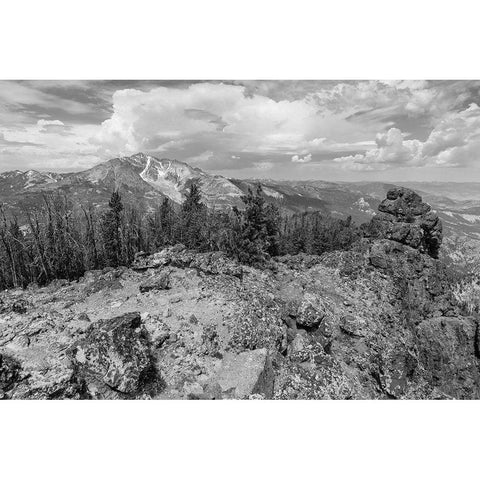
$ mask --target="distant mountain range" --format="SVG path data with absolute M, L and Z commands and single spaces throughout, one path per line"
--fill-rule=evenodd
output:
M 39 205 L 45 192 L 62 192 L 75 204 L 92 204 L 98 207 L 106 205 L 113 190 L 118 189 L 127 201 L 146 209 L 152 209 L 166 197 L 178 204 L 182 202 L 191 183 L 196 182 L 200 187 L 205 203 L 212 208 L 222 209 L 236 205 L 242 206 L 241 197 L 248 189 L 256 184 L 258 180 L 228 179 L 218 175 L 213 175 L 176 160 L 160 159 L 140 153 L 129 157 L 115 158 L 84 171 L 64 174 L 33 171 L 22 172 L 17 170 L 0 174 L 0 203 L 20 215 L 24 206 Z M 269 200 L 275 202 L 285 212 L 319 211 L 343 218 L 350 215 L 358 223 L 368 221 L 375 213 L 380 202 L 393 184 L 377 182 L 346 183 L 342 182 L 261 180 L 264 193 Z M 399 182 L 395 185 L 402 185 L 417 191 L 438 213 L 444 225 L 445 238 L 444 259 L 468 269 L 480 269 L 480 183 Z

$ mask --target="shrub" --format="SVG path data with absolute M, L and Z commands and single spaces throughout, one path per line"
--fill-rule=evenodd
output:
M 480 310 L 480 279 L 476 278 L 471 278 L 462 280 L 453 287 L 452 292 L 454 298 L 460 306 L 466 310 L 469 314 L 478 313 Z

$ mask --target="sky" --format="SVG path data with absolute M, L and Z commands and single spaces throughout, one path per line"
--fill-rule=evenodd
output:
M 0 171 L 31 169 L 62 172 L 84 170 L 108 159 L 143 152 L 159 157 L 180 160 L 209 172 L 237 178 L 316 179 L 343 181 L 480 181 L 480 81 L 331 81 L 243 81 L 126 81 L 0 81 Z

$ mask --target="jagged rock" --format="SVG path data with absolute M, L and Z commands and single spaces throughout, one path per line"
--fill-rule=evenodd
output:
M 85 338 L 75 344 L 69 351 L 69 355 L 79 376 L 85 379 L 90 391 L 94 396 L 96 391 L 106 385 L 114 391 L 129 395 L 139 393 L 146 384 L 151 381 L 154 369 L 146 331 L 141 322 L 140 313 L 130 313 L 111 319 L 99 321 L 91 327 Z
M 296 320 L 297 326 L 309 329 L 318 327 L 327 314 L 328 313 L 324 305 L 319 298 L 314 295 L 309 293 L 305 293 L 296 313 Z
M 449 276 L 445 265 L 427 255 L 423 254 L 418 250 L 391 240 L 382 240 L 372 241 L 366 253 L 369 263 L 377 268 L 382 270 L 392 278 L 397 289 L 398 300 L 402 303 L 405 310 L 412 319 L 416 317 L 420 322 L 426 315 L 442 315 L 451 310 Z
M 65 357 L 60 355 L 50 355 L 40 359 L 31 358 L 26 360 L 22 363 L 22 369 L 23 373 L 22 377 L 9 394 L 12 399 L 32 399 L 39 400 L 62 399 L 74 399 L 89 398 L 86 394 L 84 382 L 82 378 L 78 378 L 75 371 Z
M 480 364 L 476 356 L 475 339 L 477 326 L 474 319 L 467 317 L 438 317 L 424 320 L 418 327 L 417 333 L 419 354 L 419 360 L 425 370 L 430 385 L 439 389 L 443 392 L 456 398 L 472 398 L 472 393 L 475 399 L 480 395 Z
M 432 211 L 430 205 L 426 204 L 418 194 L 406 188 L 398 187 L 387 191 L 387 198 L 381 202 L 378 208 L 381 213 L 372 219 L 367 229 L 367 235 L 374 238 L 386 238 L 404 244 L 428 254 L 434 258 L 438 257 L 439 249 L 442 242 L 442 224 L 437 214 Z
M 243 274 L 243 269 L 238 263 L 229 258 L 223 252 L 214 252 L 200 253 L 186 249 L 181 243 L 149 256 L 143 255 L 137 255 L 131 267 L 137 271 L 143 271 L 149 269 L 154 269 L 166 266 L 170 266 L 180 268 L 193 268 L 206 274 L 218 275 L 222 274 L 241 278 Z
M 112 291 L 121 289 L 122 285 L 120 281 L 120 276 L 124 273 L 123 269 L 119 268 L 115 270 L 111 269 L 107 269 L 100 271 L 88 272 L 89 274 L 84 277 L 84 282 L 87 283 L 84 290 L 85 294 L 90 295 L 106 290 Z
M 411 216 L 423 215 L 431 210 L 430 206 L 422 201 L 422 198 L 418 194 L 411 190 L 403 187 L 396 187 L 391 189 L 387 193 L 387 198 L 380 203 L 379 208 L 380 211 L 391 214 L 398 217 L 403 217 L 407 219 Z
M 219 338 L 217 327 L 215 324 L 204 325 L 201 340 L 204 354 L 211 356 L 218 356 L 220 351 Z
M 272 398 L 274 385 L 274 376 L 271 359 L 267 349 L 256 350 L 243 352 L 239 354 L 227 354 L 224 358 L 221 369 L 216 379 L 222 390 L 222 394 L 233 398 L 244 399 L 254 394 L 260 394 L 267 398 Z
M 143 293 L 148 292 L 152 290 L 166 290 L 170 289 L 170 276 L 168 271 L 162 271 L 157 274 L 147 279 L 140 284 L 139 287 L 140 292 Z
M 378 370 L 374 373 L 382 389 L 389 397 L 396 398 L 401 398 L 407 390 L 414 374 L 418 366 L 418 360 L 405 343 L 402 343 L 401 338 L 390 342 L 386 342 L 379 354 Z
M 20 375 L 21 365 L 17 360 L 12 357 L 5 354 L 0 354 L 0 399 L 4 394 L 4 393 L 11 389 L 19 379 Z

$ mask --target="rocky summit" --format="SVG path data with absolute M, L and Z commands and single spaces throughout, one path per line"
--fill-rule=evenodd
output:
M 427 253 L 434 258 L 438 258 L 439 250 L 443 238 L 442 231 L 442 224 L 437 214 L 431 210 L 431 206 L 421 200 L 421 196 L 408 188 L 393 188 L 387 192 L 387 198 L 382 201 L 378 208 L 381 213 L 372 219 L 370 226 L 373 236 L 394 240 L 419 250 L 423 253 Z
M 442 239 L 441 221 L 414 191 L 396 188 L 388 192 L 369 228 L 369 234 L 348 250 L 329 252 L 320 256 L 304 255 L 278 257 L 260 268 L 242 265 L 220 253 L 197 253 L 177 244 L 152 255 L 138 254 L 131 268 L 112 268 L 87 272 L 78 282 L 56 281 L 47 286 L 5 291 L 0 294 L 0 397 L 6 399 L 148 399 L 480 399 L 480 366 L 478 318 L 467 314 L 452 296 L 451 280 L 443 263 L 436 259 Z

